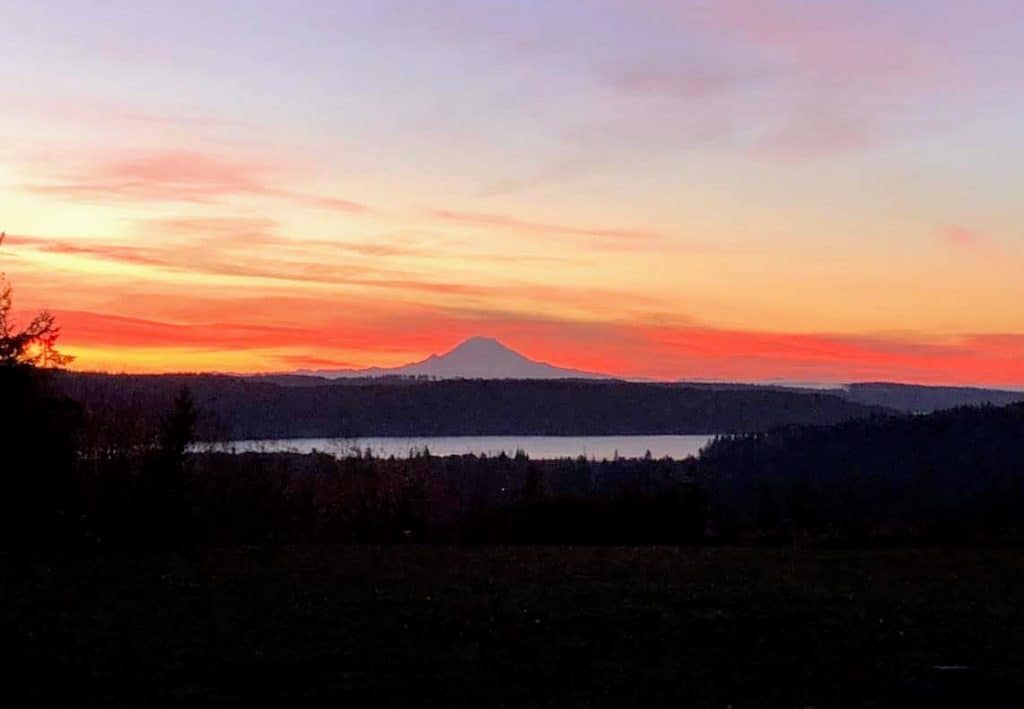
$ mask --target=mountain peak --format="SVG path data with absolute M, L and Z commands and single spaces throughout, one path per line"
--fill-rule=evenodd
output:
M 470 346 L 483 346 L 498 347 L 504 349 L 510 349 L 498 340 L 494 338 L 483 336 L 473 336 L 464 340 L 455 347 L 454 349 Z
M 351 370 L 344 372 L 319 373 L 323 376 L 422 376 L 434 378 L 497 379 L 546 379 L 607 378 L 603 375 L 562 368 L 530 359 L 510 348 L 495 338 L 482 336 L 475 336 L 466 339 L 444 354 L 432 354 L 428 358 L 405 366 L 387 369 Z
M 480 336 L 474 336 L 464 340 L 458 344 L 448 352 L 449 355 L 458 352 L 472 351 L 489 352 L 515 352 L 512 349 L 505 345 L 495 338 Z

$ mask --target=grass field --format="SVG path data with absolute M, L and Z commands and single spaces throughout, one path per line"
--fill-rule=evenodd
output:
M 128 554 L 91 557 L 4 556 L 0 573 L 0 621 L 7 648 L 5 705 L 14 706 L 296 705 L 348 700 L 347 706 L 857 706 L 893 705 L 1016 706 L 1024 702 L 1024 551 L 890 550 L 412 547 L 297 547 L 218 550 L 189 556 Z

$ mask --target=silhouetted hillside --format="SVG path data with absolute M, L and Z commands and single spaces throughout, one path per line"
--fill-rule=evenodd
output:
M 767 425 L 765 413 L 814 420 L 849 412 L 841 398 L 774 391 L 731 391 L 617 383 L 456 381 L 298 388 L 248 382 L 228 377 L 139 377 L 50 375 L 26 368 L 7 368 L 0 384 L 11 399 L 0 434 L 8 479 L 1 517 L 4 545 L 182 546 L 295 541 L 456 541 L 580 543 L 675 543 L 720 540 L 782 541 L 799 537 L 839 543 L 870 541 L 1003 542 L 1024 539 L 1024 406 L 965 408 L 925 415 L 876 416 L 824 426 L 788 426 L 766 432 L 718 437 L 697 459 L 531 460 L 524 455 L 385 458 L 267 453 L 189 452 L 198 424 L 216 432 L 215 417 L 235 413 L 232 426 L 273 427 L 297 417 L 305 425 L 328 425 L 336 416 L 381 428 L 420 426 L 500 426 L 513 414 L 538 426 L 570 425 L 580 429 L 630 425 L 681 427 L 678 422 L 710 421 L 712 427 Z
M 701 453 L 700 478 L 718 510 L 717 524 L 736 533 L 752 530 L 785 534 L 806 533 L 846 538 L 864 536 L 923 536 L 962 539 L 974 534 L 1002 535 L 1021 528 L 1020 513 L 1024 500 L 1024 403 L 1005 407 L 966 407 L 929 414 L 882 417 L 848 422 L 829 427 L 789 427 L 762 434 L 716 439 Z
M 925 413 L 962 406 L 1003 405 L 1024 401 L 1024 391 L 1015 391 L 962 387 L 925 386 L 890 383 L 857 383 L 849 385 L 845 395 L 850 401 L 907 412 Z
M 438 381 L 397 380 L 295 387 L 224 376 L 202 375 L 131 376 L 64 373 L 57 382 L 71 397 L 90 406 L 127 408 L 142 417 L 166 410 L 177 391 L 187 385 L 204 415 L 199 424 L 199 437 L 207 440 L 269 438 L 449 435 L 558 435 L 738 433 L 762 431 L 786 424 L 830 424 L 879 413 L 881 409 L 850 402 L 831 394 L 760 389 L 714 389 L 669 385 L 592 381 L 460 380 Z
M 1024 401 L 1024 391 L 967 387 L 920 385 L 885 382 L 864 382 L 818 388 L 795 385 L 769 384 L 748 384 L 721 382 L 684 382 L 684 386 L 717 390 L 728 389 L 753 389 L 798 392 L 815 392 L 835 395 L 857 403 L 884 408 L 906 413 L 928 413 L 965 406 L 979 406 L 988 405 L 1001 406 Z

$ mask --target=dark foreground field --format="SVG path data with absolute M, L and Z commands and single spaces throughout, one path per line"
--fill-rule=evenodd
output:
M 194 555 L 111 555 L 103 557 L 7 556 L 0 560 L 0 620 L 8 654 L 4 692 L 7 706 L 99 706 L 317 704 L 348 698 L 351 706 L 633 706 L 670 705 L 877 706 L 930 703 L 952 706 L 1019 706 L 1024 688 L 1024 553 L 1015 551 L 861 551 L 740 549 L 412 547 L 259 548 L 212 551 Z

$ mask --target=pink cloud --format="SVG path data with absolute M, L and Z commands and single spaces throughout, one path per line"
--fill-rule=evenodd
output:
M 275 187 L 274 182 L 286 177 L 280 169 L 269 163 L 226 157 L 216 154 L 192 151 L 163 151 L 104 161 L 67 176 L 29 185 L 30 190 L 77 200 L 115 200 L 122 201 L 209 203 L 228 196 L 253 195 L 284 199 L 313 207 L 355 214 L 370 212 L 368 207 L 355 201 L 337 197 L 302 193 Z
M 663 57 L 660 61 L 648 61 L 643 64 L 609 71 L 605 80 L 608 85 L 628 93 L 641 95 L 648 94 L 669 96 L 685 99 L 704 99 L 734 88 L 741 80 L 735 73 L 707 65 L 698 61 L 684 62 Z
M 976 231 L 962 227 L 951 227 L 940 232 L 940 237 L 943 242 L 954 247 L 969 249 L 974 250 L 986 245 L 987 241 L 983 235 Z
M 58 181 L 36 187 L 37 191 L 60 194 L 75 198 L 102 197 L 131 200 L 204 202 L 227 195 L 251 193 L 262 193 L 267 189 L 265 180 L 270 172 L 269 166 L 224 158 L 197 152 L 176 151 L 151 154 L 106 162 L 92 166 L 79 175 L 65 181 Z
M 961 226 L 952 226 L 939 231 L 937 235 L 940 243 L 948 248 L 980 258 L 994 264 L 1003 265 L 1012 264 L 1019 257 L 986 233 L 978 230 Z
M 782 121 L 754 139 L 751 144 L 751 148 L 771 156 L 794 159 L 811 158 L 846 153 L 869 147 L 877 140 L 879 130 L 874 120 L 856 113 L 849 107 L 840 109 L 819 103 L 810 102 L 814 105 L 796 107 L 787 114 Z
M 1012 3 L 982 2 L 971 4 L 936 2 L 934 12 L 922 12 L 918 5 L 840 0 L 821 2 L 794 0 L 715 0 L 711 2 L 664 2 L 660 0 L 632 0 L 629 11 L 657 24 L 647 31 L 657 33 L 667 26 L 682 34 L 699 36 L 674 55 L 656 57 L 629 81 L 616 80 L 625 91 L 643 90 L 686 99 L 688 110 L 739 122 L 737 147 L 781 158 L 815 158 L 853 152 L 928 131 L 941 131 L 955 127 L 958 115 L 972 112 L 985 96 L 1011 86 L 1019 88 L 1020 66 L 1005 58 L 1012 53 L 998 28 L 1020 22 L 1020 11 L 1011 8 Z M 730 95 L 725 105 L 717 98 L 723 93 Z
M 142 265 L 150 265 L 161 266 L 166 264 L 163 260 L 148 253 L 145 249 L 130 247 L 101 244 L 95 245 L 82 245 L 65 242 L 52 242 L 54 243 L 38 244 L 37 250 L 46 253 L 93 256 L 108 261 L 114 261 Z
M 829 85 L 877 90 L 897 90 L 938 82 L 950 58 L 936 41 L 933 28 L 916 13 L 889 6 L 850 0 L 833 0 L 827 3 L 783 2 L 776 0 L 717 0 L 692 13 L 708 27 L 744 44 L 749 48 L 760 49 L 782 69 L 792 71 Z

